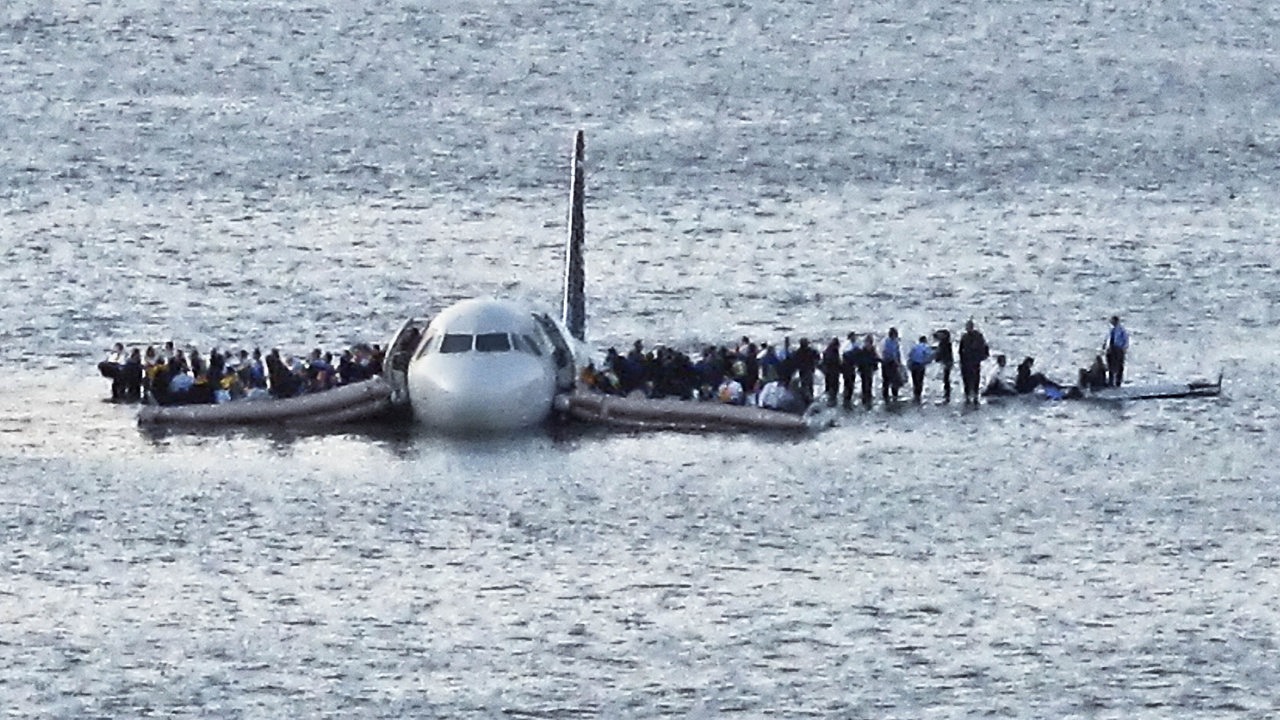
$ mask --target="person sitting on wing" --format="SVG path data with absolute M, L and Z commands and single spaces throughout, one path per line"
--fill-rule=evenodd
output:
M 741 383 L 736 379 L 730 375 L 726 375 L 717 390 L 717 397 L 718 401 L 725 404 L 742 405 L 745 403 L 744 391 Z
M 1027 394 L 1033 392 L 1039 387 L 1043 387 L 1056 395 L 1060 396 L 1062 389 L 1061 385 L 1049 379 L 1040 372 L 1032 372 L 1034 358 L 1026 356 L 1017 368 L 1014 384 L 1015 391 L 1020 394 Z
M 988 378 L 981 395 L 991 397 L 1008 396 L 1017 395 L 1016 391 L 1006 378 L 1005 373 L 1007 365 L 1007 359 L 1005 355 L 999 354 L 995 356 L 997 365 Z
M 764 385 L 757 398 L 757 406 L 762 408 L 798 414 L 803 413 L 806 408 L 804 401 L 791 389 L 789 379 L 779 378 Z
M 1082 390 L 1098 390 L 1108 386 L 1107 368 L 1101 355 L 1096 355 L 1092 364 L 1089 368 L 1083 368 L 1079 370 L 1078 387 Z

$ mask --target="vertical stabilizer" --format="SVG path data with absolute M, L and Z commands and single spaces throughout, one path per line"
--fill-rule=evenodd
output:
M 566 265 L 564 281 L 563 312 L 563 322 L 570 334 L 579 341 L 585 341 L 585 271 L 584 260 L 585 224 L 584 205 L 585 201 L 584 158 L 584 132 L 580 130 L 576 132 L 572 166 L 571 201 L 569 215 L 569 232 L 566 251 Z

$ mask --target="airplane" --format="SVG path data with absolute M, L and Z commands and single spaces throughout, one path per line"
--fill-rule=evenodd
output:
M 456 432 L 511 430 L 543 424 L 553 413 L 556 396 L 572 391 L 577 376 L 579 358 L 588 357 L 585 345 L 585 269 L 583 253 L 585 238 L 584 132 L 579 129 L 574 139 L 568 237 L 560 319 L 524 303 L 496 298 L 472 298 L 453 304 L 431 319 L 409 318 L 388 344 L 387 379 L 392 387 L 392 404 L 409 407 L 415 420 L 429 427 Z
M 427 427 L 453 434 L 500 433 L 541 425 L 555 415 L 631 428 L 731 429 L 758 428 L 790 431 L 809 427 L 802 417 L 755 407 L 614 396 L 574 391 L 580 367 L 591 355 L 585 341 L 585 227 L 584 132 L 577 131 L 574 142 L 568 234 L 560 318 L 521 302 L 490 297 L 462 300 L 429 319 L 411 317 L 404 322 L 388 344 L 381 376 L 332 390 L 274 401 L 166 406 L 148 404 L 139 411 L 138 424 L 207 426 L 258 423 L 324 427 L 353 421 L 408 416 Z

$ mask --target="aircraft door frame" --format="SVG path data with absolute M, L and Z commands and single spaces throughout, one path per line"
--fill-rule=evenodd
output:
M 573 389 L 576 381 L 576 369 L 572 349 L 555 322 L 550 316 L 544 313 L 534 313 L 533 317 L 553 347 L 553 357 L 556 368 L 556 382 L 557 390 L 565 392 Z

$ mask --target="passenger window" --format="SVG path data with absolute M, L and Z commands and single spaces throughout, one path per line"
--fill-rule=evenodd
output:
M 445 334 L 442 340 L 440 348 L 440 353 L 460 353 L 470 351 L 472 348 L 473 336 L 468 334 Z
M 509 336 L 505 333 L 487 333 L 476 336 L 475 348 L 477 352 L 506 352 L 511 350 Z

